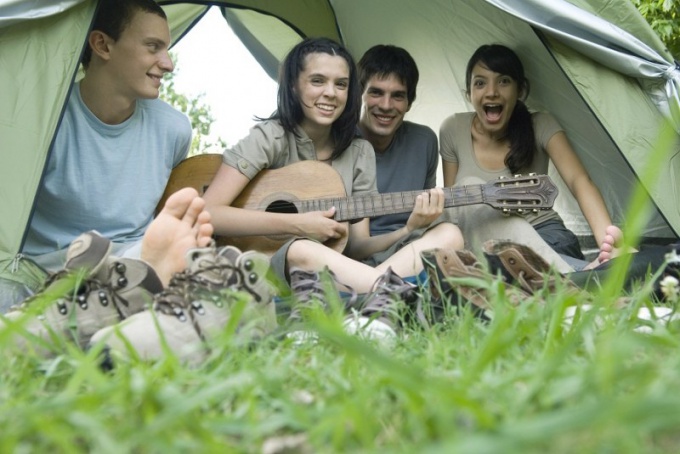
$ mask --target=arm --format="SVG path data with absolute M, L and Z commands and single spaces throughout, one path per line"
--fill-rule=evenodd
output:
M 206 202 L 206 208 L 210 212 L 216 235 L 231 236 L 285 234 L 300 236 L 307 236 L 323 242 L 329 239 L 342 237 L 346 230 L 345 225 L 332 219 L 335 211 L 331 209 L 324 212 L 312 212 L 300 214 L 284 214 L 244 209 L 230 206 L 250 181 L 247 177 L 238 170 L 223 163 L 214 178 L 203 197 Z
M 457 175 L 459 168 L 459 160 L 456 148 L 456 131 L 459 120 L 457 116 L 453 115 L 444 120 L 440 128 L 440 146 L 439 153 L 441 157 L 442 167 L 445 187 L 450 187 L 455 184 Z
M 606 235 L 606 229 L 612 222 L 601 193 L 591 180 L 586 170 L 570 144 L 564 132 L 560 131 L 552 136 L 548 142 L 546 150 L 555 167 L 576 200 L 594 235 L 598 245 L 601 246 Z
M 349 257 L 360 260 L 388 248 L 405 236 L 417 229 L 427 227 L 442 214 L 444 207 L 444 194 L 442 188 L 434 188 L 417 196 L 414 208 L 406 224 L 399 229 L 382 235 L 371 236 L 369 220 L 365 219 L 350 226 L 350 240 L 346 253 Z
M 446 161 L 442 159 L 443 174 L 444 180 L 444 187 L 452 187 L 455 183 L 458 170 L 458 162 L 452 162 Z

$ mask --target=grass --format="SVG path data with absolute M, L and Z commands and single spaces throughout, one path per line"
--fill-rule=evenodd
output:
M 622 270 L 615 270 L 608 281 L 590 296 L 542 292 L 514 307 L 507 302 L 505 285 L 495 281 L 485 285 L 495 312 L 491 323 L 482 323 L 469 312 L 449 313 L 444 322 L 426 330 L 408 322 L 399 343 L 390 351 L 342 333 L 339 314 L 311 317 L 320 341 L 298 346 L 287 340 L 268 339 L 246 348 L 228 332 L 214 344 L 209 359 L 196 369 L 183 366 L 172 355 L 157 363 L 123 363 L 110 372 L 101 371 L 96 351 L 84 352 L 67 343 L 58 346 L 58 357 L 46 361 L 29 349 L 17 354 L 11 343 L 16 331 L 0 331 L 0 452 L 87 452 L 108 453 L 227 452 L 250 453 L 310 452 L 479 453 L 678 453 L 680 441 L 680 324 L 650 322 L 643 333 L 636 318 L 638 308 L 649 305 L 650 281 L 632 291 L 629 305 L 617 310 L 614 304 L 623 284 Z M 571 323 L 565 323 L 565 308 L 586 298 L 599 309 L 579 312 Z M 634 241 L 645 221 L 635 217 L 626 232 Z M 646 212 L 639 197 L 633 198 L 631 213 Z M 651 156 L 652 165 L 662 159 Z
M 67 346 L 56 359 L 45 361 L 32 354 L 16 355 L 6 348 L 0 360 L 0 452 L 266 452 L 271 443 L 291 441 L 298 452 L 677 452 L 680 422 L 680 363 L 678 325 L 654 324 L 650 333 L 635 332 L 635 305 L 645 303 L 644 296 L 624 310 L 602 307 L 599 320 L 586 311 L 569 326 L 562 322 L 564 305 L 571 303 L 572 295 L 556 294 L 543 304 L 536 298 L 515 309 L 497 298 L 494 320 L 486 325 L 466 311 L 427 331 L 407 324 L 405 337 L 391 351 L 343 334 L 337 317 L 316 317 L 314 322 L 321 338 L 317 344 L 297 346 L 288 341 L 268 340 L 246 349 L 226 336 L 217 343 L 208 361 L 196 369 L 182 366 L 172 356 L 160 362 L 120 364 L 113 372 L 101 372 L 95 352 L 85 353 Z

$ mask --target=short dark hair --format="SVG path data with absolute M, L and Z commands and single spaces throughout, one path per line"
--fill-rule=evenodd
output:
M 100 0 L 93 23 L 92 30 L 97 30 L 103 32 L 116 41 L 119 39 L 122 33 L 131 22 L 135 14 L 139 11 L 155 14 L 167 20 L 166 12 L 153 0 Z M 84 51 L 81 61 L 84 67 L 87 68 L 91 60 L 92 54 L 92 50 L 88 44 Z
M 359 78 L 362 89 L 364 91 L 369 80 L 376 75 L 380 78 L 384 78 L 394 74 L 407 89 L 407 97 L 410 105 L 416 100 L 416 89 L 419 78 L 419 72 L 416 64 L 413 58 L 405 49 L 392 45 L 376 45 L 367 50 L 358 63 Z
M 341 115 L 332 125 L 331 130 L 335 145 L 332 158 L 336 158 L 349 147 L 353 139 L 357 137 L 356 126 L 358 122 L 361 104 L 361 93 L 358 80 L 356 65 L 352 56 L 344 46 L 328 38 L 306 38 L 291 49 L 285 58 L 280 69 L 277 102 L 277 110 L 269 119 L 275 119 L 280 121 L 285 130 L 295 133 L 295 128 L 302 122 L 304 114 L 299 96 L 296 87 L 300 73 L 304 71 L 307 55 L 314 53 L 324 53 L 329 55 L 342 57 L 346 62 L 349 68 L 349 81 L 346 105 Z

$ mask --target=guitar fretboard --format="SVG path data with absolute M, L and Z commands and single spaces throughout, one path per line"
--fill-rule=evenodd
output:
M 374 194 L 341 198 L 329 198 L 301 201 L 299 208 L 301 212 L 322 211 L 335 207 L 336 213 L 334 218 L 338 221 L 349 221 L 369 217 L 408 212 L 412 211 L 417 197 L 422 191 L 409 191 L 380 194 Z M 445 201 L 443 205 L 447 208 L 474 204 L 485 203 L 483 190 L 482 186 L 461 186 L 450 188 L 444 188 Z

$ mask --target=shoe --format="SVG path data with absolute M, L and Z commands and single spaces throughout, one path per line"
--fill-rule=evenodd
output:
M 405 281 L 388 268 L 386 272 L 378 278 L 358 311 L 353 309 L 351 316 L 344 321 L 344 328 L 348 333 L 355 334 L 369 340 L 374 340 L 384 346 L 393 346 L 397 337 L 397 331 L 401 323 L 402 317 L 406 312 L 408 308 L 417 307 L 420 302 L 420 296 L 417 291 L 417 287 Z
M 518 286 L 529 294 L 546 289 L 553 293 L 557 288 L 565 288 L 574 291 L 581 291 L 576 285 L 566 277 L 554 271 L 550 265 L 530 247 L 510 241 L 488 240 L 483 244 L 483 251 L 488 263 L 490 272 L 495 275 L 500 274 L 508 282 Z
M 441 322 L 447 311 L 447 306 L 459 309 L 468 305 L 472 310 L 473 315 L 486 322 L 490 321 L 493 316 L 492 308 L 490 307 L 484 286 L 484 282 L 489 282 L 494 279 L 471 252 L 466 250 L 440 249 L 433 249 L 420 252 L 421 259 L 428 278 L 431 299 L 430 312 L 427 317 L 434 322 Z
M 309 310 L 316 306 L 326 312 L 330 311 L 329 297 L 341 300 L 336 284 L 337 280 L 334 273 L 327 268 L 320 272 L 307 271 L 299 268 L 291 268 L 290 273 L 290 284 L 294 299 L 291 312 L 287 319 L 286 324 L 289 330 L 285 337 L 293 339 L 295 344 L 312 343 L 318 341 L 318 335 L 302 326 L 304 321 L 304 312 Z M 355 291 L 346 285 L 350 294 L 348 301 L 343 303 L 343 307 L 350 307 L 356 303 L 357 296 Z
M 43 289 L 34 296 L 14 307 L 5 315 L 5 322 L 0 318 L 0 329 L 7 328 L 12 321 L 32 336 L 16 336 L 16 343 L 23 348 L 27 348 L 28 338 L 33 336 L 49 342 L 56 336 L 75 341 L 81 348 L 85 346 L 95 332 L 143 310 L 151 304 L 153 295 L 162 289 L 162 284 L 153 270 L 144 261 L 110 256 L 111 242 L 93 230 L 79 236 L 72 242 L 67 251 L 64 269 L 49 277 Z M 77 272 L 77 287 L 67 294 L 48 303 L 49 298 L 62 287 L 66 278 L 72 279 Z M 54 351 L 45 347 L 35 347 L 42 356 L 50 357 Z
M 132 355 L 146 361 L 158 360 L 165 356 L 167 350 L 175 354 L 181 362 L 191 366 L 198 365 L 208 357 L 211 343 L 232 325 L 235 330 L 235 339 L 246 344 L 262 338 L 276 328 L 276 316 L 272 294 L 274 290 L 268 279 L 269 259 L 266 255 L 253 251 L 243 252 L 232 246 L 226 246 L 219 249 L 212 246 L 190 250 L 187 254 L 187 269 L 174 275 L 167 288 L 155 296 L 152 308 L 144 311 L 115 326 L 108 327 L 96 333 L 90 341 L 91 348 L 102 342 L 105 357 L 103 368 L 111 368 L 118 359 L 128 360 Z

